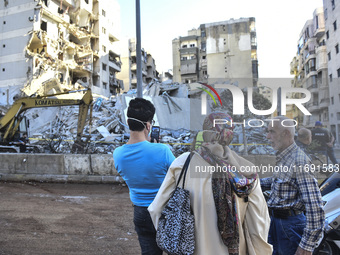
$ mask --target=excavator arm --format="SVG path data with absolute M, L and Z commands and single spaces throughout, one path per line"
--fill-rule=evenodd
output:
M 77 137 L 76 141 L 80 141 L 85 124 L 89 109 L 92 108 L 93 97 L 90 89 L 85 90 L 72 91 L 45 96 L 31 97 L 22 98 L 16 101 L 8 111 L 5 116 L 2 117 L 0 121 L 0 130 L 2 142 L 8 142 L 12 141 L 15 134 L 22 118 L 20 114 L 29 109 L 34 108 L 49 107 L 66 106 L 79 105 L 78 125 L 77 132 Z M 67 98 L 67 96 L 63 96 L 63 98 L 57 98 L 57 96 L 69 94 L 83 91 L 85 92 L 82 98 L 78 99 Z M 90 112 L 92 113 L 92 109 Z

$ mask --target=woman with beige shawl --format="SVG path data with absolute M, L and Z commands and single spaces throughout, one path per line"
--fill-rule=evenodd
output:
M 190 193 L 190 200 L 195 219 L 195 255 L 219 255 L 226 254 L 237 255 L 267 255 L 272 254 L 272 247 L 267 243 L 267 239 L 270 222 L 267 206 L 260 186 L 257 173 L 252 171 L 239 172 L 243 169 L 250 170 L 254 164 L 239 156 L 228 147 L 232 139 L 231 117 L 225 113 L 217 112 L 207 116 L 203 125 L 203 141 L 201 145 L 197 143 L 188 170 L 185 187 Z M 154 200 L 148 209 L 156 229 L 158 225 L 158 221 L 162 211 L 173 192 L 184 162 L 190 154 L 187 152 L 178 157 L 172 164 Z M 218 119 L 223 121 L 214 121 Z

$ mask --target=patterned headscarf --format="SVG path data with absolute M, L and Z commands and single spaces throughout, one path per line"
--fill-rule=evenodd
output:
M 219 232 L 224 244 L 228 247 L 229 254 L 234 255 L 239 254 L 239 236 L 237 211 L 235 194 L 241 197 L 246 197 L 250 194 L 257 176 L 256 174 L 250 178 L 247 178 L 238 172 L 226 171 L 228 172 L 221 172 L 215 171 L 212 175 L 212 187 L 218 222 L 217 221 Z M 205 118 L 203 126 L 203 138 L 205 143 L 210 143 L 217 142 L 223 146 L 227 146 L 231 143 L 233 136 L 232 118 L 228 114 L 221 112 L 215 112 L 210 114 Z M 218 165 L 224 169 L 230 169 L 226 160 L 215 155 L 203 144 L 202 146 L 196 147 L 196 149 L 201 156 L 210 164 L 214 166 Z

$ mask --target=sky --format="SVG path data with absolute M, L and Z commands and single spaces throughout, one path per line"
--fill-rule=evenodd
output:
M 232 18 L 237 19 L 243 17 L 255 17 L 257 37 L 257 52 L 259 67 L 259 78 L 284 78 L 293 77 L 290 74 L 290 63 L 296 54 L 299 36 L 307 20 L 312 19 L 314 10 L 324 5 L 322 0 L 224 0 L 168 0 L 164 1 L 156 0 L 140 0 L 141 12 L 141 43 L 142 47 L 155 58 L 156 68 L 160 73 L 172 69 L 172 40 L 181 36 L 186 36 L 189 29 L 198 28 L 200 24 L 216 22 L 228 20 Z M 117 0 L 120 6 L 121 24 L 121 38 L 129 38 L 136 37 L 135 0 Z

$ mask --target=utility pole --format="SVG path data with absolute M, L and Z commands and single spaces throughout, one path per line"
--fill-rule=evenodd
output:
M 141 34 L 140 15 L 140 0 L 136 0 L 136 48 L 137 68 L 137 97 L 141 98 L 143 97 L 142 92 L 142 75 L 141 48 Z

